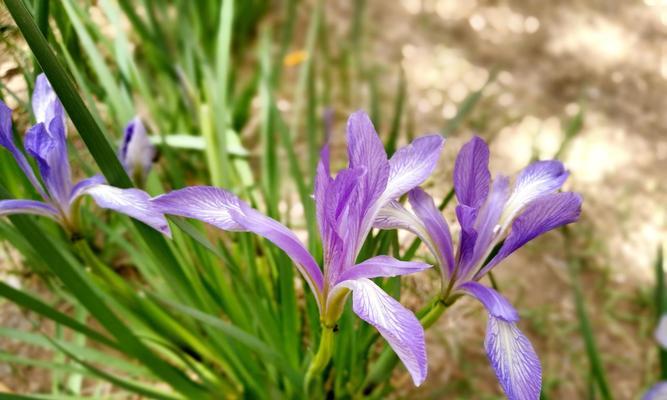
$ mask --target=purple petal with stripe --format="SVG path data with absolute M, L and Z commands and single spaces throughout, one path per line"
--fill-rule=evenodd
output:
M 659 382 L 653 386 L 642 396 L 641 400 L 667 400 L 667 381 Z
M 193 186 L 171 192 L 157 197 L 151 200 L 157 210 L 162 213 L 182 216 L 197 219 L 227 231 L 251 231 L 267 239 L 283 250 L 296 264 L 318 299 L 319 304 L 323 283 L 322 273 L 314 259 L 295 235 L 285 226 L 253 209 L 233 194 L 225 190 L 208 186 Z
M 477 136 L 475 136 L 461 148 L 455 162 L 454 173 L 454 185 L 458 203 L 464 205 L 477 209 L 480 207 L 488 195 L 490 182 L 490 173 L 488 168 L 489 160 L 489 149 L 484 140 Z
M 94 185 L 102 184 L 106 183 L 105 178 L 101 175 L 97 174 L 89 178 L 84 179 L 76 183 L 72 188 L 70 195 L 70 203 L 74 202 L 78 197 L 84 194 L 83 191 L 87 188 Z
M 25 146 L 26 150 L 37 162 L 40 173 L 50 196 L 57 203 L 64 209 L 68 205 L 71 188 L 71 178 L 66 143 L 63 137 L 51 135 L 47 129 L 44 123 L 39 123 L 30 128 L 25 138 Z
M 452 240 L 448 225 L 442 214 L 435 204 L 432 198 L 420 188 L 415 188 L 409 192 L 409 200 L 413 210 L 419 219 L 422 221 L 434 247 L 435 255 L 441 264 L 443 269 L 448 271 L 450 277 L 455 266 L 454 261 Z
M 49 204 L 40 201 L 16 199 L 10 199 L 8 200 L 0 200 L 0 216 L 15 214 L 32 214 L 50 217 L 54 219 L 58 219 L 59 213 L 54 207 Z
M 476 236 L 473 254 L 465 264 L 461 264 L 461 276 L 468 278 L 471 273 L 475 272 L 478 267 L 490 253 L 500 233 L 500 228 L 499 223 L 509 192 L 509 178 L 500 175 L 493 183 L 491 190 L 485 203 L 480 209 L 475 222 L 475 228 Z
M 533 201 L 543 196 L 556 192 L 563 184 L 569 175 L 560 161 L 554 160 L 548 161 L 538 161 L 531 164 L 524 168 L 519 174 L 514 185 L 514 188 L 507 202 L 505 211 L 503 217 L 503 225 L 510 224 L 514 217 L 520 213 L 523 208 Z
M 62 136 L 62 140 L 65 140 L 66 134 L 65 116 L 63 107 L 52 88 L 46 76 L 42 73 L 37 76 L 32 97 L 32 103 L 33 113 L 37 123 L 44 123 L 54 136 Z
M 32 168 L 25 156 L 17 147 L 14 142 L 12 128 L 11 110 L 6 105 L 4 102 L 0 101 L 0 145 L 9 150 L 19 166 L 28 179 L 38 192 L 44 199 L 48 198 L 41 184 L 36 177 Z
M 401 261 L 389 256 L 384 256 L 380 255 L 366 260 L 345 271 L 339 278 L 341 282 L 347 280 L 353 280 L 363 278 L 391 277 L 410 274 L 422 271 L 431 267 L 431 265 L 421 262 Z
M 431 174 L 435 168 L 439 159 L 445 141 L 443 137 L 439 135 L 430 135 L 418 138 L 408 145 L 398 150 L 389 161 L 390 169 L 388 182 L 381 201 L 382 205 L 388 201 L 396 199 L 424 182 Z
M 349 117 L 347 128 L 348 150 L 349 164 L 350 168 L 362 168 L 367 172 L 361 181 L 360 206 L 367 209 L 385 190 L 389 176 L 390 167 L 384 147 L 368 115 L 361 111 L 357 111 Z
M 189 218 L 197 219 L 223 230 L 230 231 L 247 231 L 244 227 L 235 221 L 234 217 L 229 213 L 231 209 L 239 210 L 240 199 L 228 191 L 214 187 L 208 186 L 192 186 L 170 192 L 156 197 L 151 200 L 157 210 L 165 214 L 177 215 Z
M 508 322 L 515 322 L 519 321 L 519 316 L 516 310 L 505 297 L 493 289 L 474 281 L 470 281 L 460 285 L 459 288 L 468 294 L 478 299 L 492 316 Z
M 498 253 L 478 275 L 480 277 L 509 255 L 529 241 L 538 236 L 553 229 L 575 221 L 579 218 L 581 212 L 582 198 L 578 193 L 564 192 L 545 196 L 532 202 L 519 217 L 514 220 L 510 233 Z
M 100 207 L 113 210 L 117 212 L 125 214 L 146 224 L 166 235 L 171 237 L 171 232 L 164 214 L 157 209 L 150 201 L 150 196 L 145 192 L 135 188 L 126 189 L 122 189 L 103 184 L 89 185 L 78 193 L 91 196 Z
M 406 367 L 412 378 L 415 385 L 419 387 L 424 381 L 427 374 L 427 357 L 425 349 L 424 331 L 419 321 L 412 312 L 403 306 L 369 279 L 361 278 L 362 279 L 344 281 L 336 285 L 352 290 L 353 300 L 353 311 L 362 319 L 375 327 L 386 340 Z
M 459 264 L 464 265 L 468 265 L 472 260 L 473 252 L 477 236 L 477 232 L 474 227 L 475 222 L 477 215 L 477 209 L 464 205 L 459 204 L 456 208 L 456 214 L 461 228 L 459 245 L 458 260 Z
M 485 348 L 490 362 L 503 389 L 509 400 L 538 400 L 540 396 L 542 377 L 541 365 L 538 357 L 532 345 L 525 335 L 519 330 L 514 322 L 509 322 L 489 314 L 485 343 Z

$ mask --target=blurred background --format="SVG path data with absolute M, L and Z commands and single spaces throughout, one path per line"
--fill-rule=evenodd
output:
M 122 126 L 136 112 L 146 119 L 151 131 L 170 138 L 172 150 L 164 149 L 160 169 L 171 187 L 206 181 L 225 187 L 251 185 L 249 177 L 263 172 L 261 136 L 273 130 L 289 130 L 300 163 L 307 172 L 316 161 L 316 151 L 324 138 L 324 112 L 333 114 L 334 169 L 344 164 L 344 128 L 347 114 L 361 108 L 369 112 L 385 142 L 402 144 L 420 133 L 441 132 L 448 138 L 439 168 L 426 186 L 438 203 L 451 190 L 453 161 L 460 146 L 475 133 L 491 143 L 491 174 L 513 174 L 534 159 L 560 158 L 572 173 L 565 189 L 581 192 L 585 198 L 582 220 L 564 233 L 555 231 L 530 243 L 496 270 L 497 284 L 523 315 L 522 328 L 535 346 L 543 364 L 545 397 L 556 399 L 590 399 L 601 373 L 615 399 L 634 399 L 658 379 L 658 354 L 653 338 L 656 310 L 654 295 L 657 250 L 666 240 L 667 222 L 667 2 L 662 0 L 565 0 L 554 2 L 535 0 L 414 0 L 298 1 L 237 1 L 229 63 L 221 63 L 216 45 L 216 12 L 207 13 L 206 6 L 181 15 L 182 2 L 174 1 L 165 6 L 153 1 L 65 1 L 52 7 L 51 34 L 80 88 L 114 141 L 120 137 Z M 484 353 L 485 312 L 478 304 L 464 299 L 427 332 L 430 371 L 427 383 L 415 391 L 404 373 L 395 376 L 401 395 L 417 398 L 503 398 Z M 35 60 L 4 7 L 0 9 L 0 90 L 11 107 L 21 106 L 29 92 L 26 75 Z M 0 387 L 24 393 L 49 386 L 49 376 L 32 368 L 0 363 Z M 21 258 L 3 241 L 0 278 L 15 285 L 40 290 L 40 284 L 22 264 Z M 221 167 L 207 162 L 202 138 L 206 130 L 229 125 L 230 155 Z M 294 183 L 286 179 L 276 188 L 282 201 L 277 208 L 295 225 L 303 224 L 304 212 Z M 408 278 L 407 303 L 419 304 L 438 288 L 435 274 Z M 1 325 L 30 328 L 24 314 L 9 303 L 0 305 Z M 0 351 L 36 358 L 49 358 L 35 348 L 2 338 Z M 285 149 L 278 149 L 281 171 L 289 171 Z M 226 176 L 225 165 L 234 165 L 239 175 Z M 450 225 L 455 227 L 453 207 L 445 209 Z M 166 161 L 178 160 L 182 168 L 166 169 Z M 220 71 L 230 74 L 228 83 L 216 79 Z M 265 107 L 267 97 L 273 100 L 275 109 Z M 593 354 L 586 333 L 595 340 Z

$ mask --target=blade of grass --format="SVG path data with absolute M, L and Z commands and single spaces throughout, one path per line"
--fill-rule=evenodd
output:
M 667 292 L 665 288 L 665 277 L 663 253 L 662 245 L 658 247 L 655 264 L 656 283 L 655 296 L 656 318 L 658 322 L 667 312 Z M 660 378 L 663 380 L 667 380 L 667 350 L 662 347 L 663 346 L 658 345 L 659 358 L 660 362 Z

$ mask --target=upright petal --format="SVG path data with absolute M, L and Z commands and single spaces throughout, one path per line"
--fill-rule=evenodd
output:
M 482 205 L 488 194 L 490 182 L 490 173 L 488 168 L 489 160 L 489 149 L 484 140 L 477 136 L 475 136 L 462 147 L 455 162 L 454 173 L 454 186 L 457 199 L 459 204 L 468 206 L 477 209 Z
M 499 222 L 502 213 L 509 193 L 509 181 L 507 177 L 499 176 L 493 183 L 491 190 L 484 204 L 479 211 L 475 221 L 475 227 L 476 237 L 474 247 L 473 254 L 461 267 L 460 276 L 467 280 L 479 267 L 480 265 L 491 252 L 501 233 Z
M 40 122 L 29 129 L 25 139 L 25 147 L 27 152 L 36 160 L 43 180 L 50 196 L 63 208 L 69 203 L 69 197 L 71 190 L 71 178 L 66 143 L 64 137 L 57 134 L 52 135 L 45 124 Z
M 125 129 L 123 139 L 119 151 L 119 157 L 124 167 L 129 175 L 140 184 L 144 181 L 153 163 L 156 153 L 155 147 L 151 142 L 146 132 L 144 125 L 139 117 L 135 117 L 128 124 Z
M 360 204 L 364 207 L 370 206 L 382 193 L 386 188 L 389 175 L 390 167 L 384 147 L 368 115 L 361 111 L 357 111 L 350 116 L 347 127 L 348 147 L 348 155 L 350 168 L 363 168 L 367 172 L 362 180 L 362 186 L 363 190 L 361 194 Z
M 401 261 L 389 256 L 384 256 L 376 256 L 364 261 L 345 271 L 339 278 L 340 281 L 353 280 L 364 278 L 390 277 L 410 274 L 422 271 L 431 267 L 431 265 L 421 262 L 405 261 Z
M 398 150 L 389 161 L 390 167 L 388 183 L 380 201 L 383 205 L 388 201 L 396 199 L 424 182 L 431 174 L 436 166 L 443 148 L 445 140 L 441 135 L 431 135 L 418 138 L 408 145 Z
M 55 208 L 48 204 L 40 201 L 15 199 L 10 199 L 8 200 L 0 200 L 0 216 L 15 214 L 32 214 L 46 216 L 54 219 L 58 219 L 58 212 Z
M 37 123 L 44 123 L 48 130 L 50 128 L 50 124 L 55 120 L 53 133 L 59 135 L 63 135 L 63 141 L 66 136 L 65 125 L 65 116 L 63 108 L 56 94 L 53 90 L 46 76 L 42 73 L 37 76 L 32 97 L 32 101 L 33 113 Z
M 531 343 L 521 331 L 517 328 L 515 323 L 511 322 L 489 315 L 485 344 L 487 355 L 502 387 L 509 400 L 538 400 L 540 396 L 542 377 L 541 365 L 538 357 Z
M 667 400 L 667 381 L 661 381 L 653 386 L 642 396 L 641 400 Z
M 103 184 L 91 185 L 79 191 L 80 196 L 86 194 L 91 196 L 100 207 L 113 210 L 127 215 L 144 223 L 170 237 L 171 233 L 168 223 L 163 213 L 154 206 L 150 201 L 150 196 L 145 192 L 134 188 L 126 189 L 122 189 Z
M 426 354 L 423 328 L 414 314 L 385 292 L 369 279 L 362 278 L 360 279 L 343 281 L 337 285 L 352 290 L 353 298 L 353 311 L 362 319 L 375 327 L 386 340 L 409 371 L 416 387 L 421 385 L 427 376 L 427 358 Z
M 322 274 L 315 260 L 291 231 L 280 223 L 258 212 L 230 192 L 218 188 L 206 186 L 193 186 L 171 192 L 157 197 L 151 200 L 157 210 L 165 214 L 177 215 L 200 220 L 227 231 L 251 231 L 267 239 L 283 250 L 294 261 L 315 294 L 319 303 L 323 284 Z
M 448 225 L 442 214 L 435 204 L 432 198 L 420 188 L 415 188 L 409 192 L 409 201 L 415 213 L 422 221 L 430 237 L 434 247 L 436 257 L 442 265 L 441 266 L 451 276 L 455 265 L 454 261 L 452 240 Z
M 516 250 L 532 239 L 544 233 L 553 229 L 575 221 L 579 218 L 581 212 L 582 198 L 578 193 L 565 192 L 551 194 L 538 199 L 531 203 L 519 217 L 514 220 L 510 233 L 497 254 L 477 276 L 480 277 Z
M 474 226 L 478 210 L 469 206 L 459 204 L 456 208 L 457 219 L 461 228 L 459 244 L 458 259 L 458 263 L 462 265 L 467 265 L 472 262 L 473 251 L 477 237 L 477 232 Z
M 554 160 L 548 161 L 538 161 L 531 164 L 524 168 L 519 174 L 514 185 L 514 188 L 507 202 L 506 207 L 501 220 L 501 226 L 506 227 L 520 211 L 531 202 L 543 196 L 556 192 L 563 184 L 569 175 L 560 161 Z
M 48 198 L 42 186 L 36 177 L 32 168 L 24 155 L 16 146 L 13 139 L 11 111 L 4 102 L 0 101 L 0 145 L 8 149 L 23 172 L 31 183 L 44 199 Z

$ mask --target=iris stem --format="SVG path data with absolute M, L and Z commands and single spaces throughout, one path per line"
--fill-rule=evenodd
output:
M 321 336 L 318 350 L 310 364 L 306 374 L 304 386 L 307 394 L 311 394 L 312 392 L 311 386 L 314 382 L 312 381 L 319 375 L 320 375 L 329 362 L 333 354 L 334 340 L 334 327 L 329 326 L 322 324 Z

